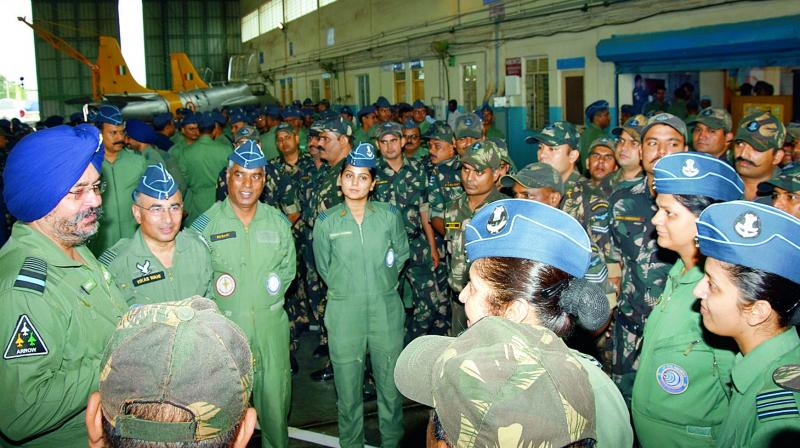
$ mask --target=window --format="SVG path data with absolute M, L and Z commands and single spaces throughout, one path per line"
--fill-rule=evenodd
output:
M 314 79 L 309 81 L 311 96 L 312 100 L 315 104 L 319 102 L 320 98 L 320 84 L 318 79 Z
M 549 81 L 548 60 L 545 56 L 544 58 L 538 58 L 526 59 L 525 82 L 527 100 L 529 127 L 530 129 L 537 130 L 544 128 L 548 123 L 549 109 L 549 90 L 548 85 Z
M 241 20 L 241 37 L 243 43 L 254 38 L 259 35 L 259 12 L 260 11 L 256 10 L 244 16 Z
M 370 103 L 369 75 L 358 75 L 357 79 L 358 87 L 358 101 L 359 107 L 367 107 Z
M 259 17 L 259 30 L 260 34 L 263 34 L 274 29 L 278 28 L 279 24 L 283 21 L 283 0 L 272 0 L 265 3 L 258 9 Z
M 412 101 L 420 100 L 424 101 L 425 94 L 424 93 L 424 69 L 421 67 L 417 68 L 412 68 Z
M 286 21 L 292 21 L 317 9 L 317 0 L 286 0 Z
M 394 94 L 395 98 L 394 99 L 395 103 L 405 102 L 406 98 L 406 73 L 404 67 L 400 70 L 396 70 L 394 73 L 394 83 L 395 87 Z
M 462 95 L 463 99 L 462 103 L 465 111 L 469 113 L 473 111 L 477 108 L 477 64 L 462 64 Z

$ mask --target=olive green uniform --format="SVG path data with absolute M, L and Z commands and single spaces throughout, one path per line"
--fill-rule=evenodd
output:
M 724 418 L 728 411 L 728 398 L 730 394 L 730 375 L 736 348 L 731 339 L 718 337 L 704 330 L 693 289 L 703 276 L 702 270 L 696 265 L 684 274 L 685 264 L 679 259 L 669 272 L 664 291 L 649 316 L 644 327 L 642 350 L 633 388 L 632 413 L 638 439 L 642 447 L 671 446 L 712 446 Z
M 195 230 L 189 229 L 179 232 L 176 236 L 171 268 L 165 268 L 147 245 L 139 229 L 131 239 L 123 239 L 106 251 L 98 258 L 107 268 L 129 304 L 148 304 L 180 300 L 197 295 L 206 297 L 212 277 L 211 260 L 206 244 Z
M 127 306 L 110 275 L 85 246 L 79 246 L 75 249 L 85 261 L 85 265 L 72 260 L 47 237 L 25 224 L 17 222 L 13 227 L 11 239 L 0 250 L 0 327 L 3 337 L 3 358 L 0 362 L 0 394 L 3 408 L 0 412 L 0 446 L 86 447 L 85 411 L 88 395 L 99 388 L 100 362 L 107 343 Z
M 354 130 L 353 139 L 353 146 L 355 147 L 362 143 L 372 143 L 369 132 L 364 130 L 361 126 Z
M 733 390 L 728 414 L 722 424 L 715 444 L 720 447 L 745 447 L 796 446 L 800 436 L 800 411 L 797 406 L 800 401 L 800 392 L 797 387 L 797 379 L 800 374 L 800 340 L 795 328 L 789 327 L 786 331 L 762 343 L 745 356 L 737 354 L 732 371 Z
M 217 178 L 219 173 L 228 163 L 228 157 L 232 150 L 229 145 L 213 140 L 209 135 L 204 134 L 187 150 L 182 153 L 178 161 L 179 168 L 187 186 L 187 195 L 184 201 L 187 214 L 187 222 L 191 222 L 206 210 L 214 204 L 216 198 Z
M 260 145 L 266 159 L 271 160 L 276 157 L 280 156 L 280 152 L 277 148 L 276 139 L 276 134 L 277 126 L 274 126 L 268 131 L 260 136 Z
M 291 385 L 289 355 L 289 336 L 288 319 L 283 307 L 286 290 L 295 276 L 296 254 L 289 221 L 281 212 L 266 204 L 258 203 L 256 214 L 246 228 L 232 209 L 228 198 L 215 204 L 197 218 L 191 227 L 203 235 L 210 245 L 214 281 L 212 294 L 222 313 L 239 325 L 248 336 L 255 360 L 253 399 L 261 429 L 261 447 L 286 447 L 288 443 L 287 421 L 290 402 Z
M 319 214 L 313 232 L 314 255 L 318 271 L 328 287 L 328 302 L 324 318 L 329 337 L 330 356 L 335 373 L 334 378 L 338 396 L 337 404 L 339 417 L 339 442 L 342 447 L 362 447 L 364 443 L 362 392 L 365 354 L 369 351 L 378 395 L 379 423 L 382 447 L 398 447 L 403 434 L 402 399 L 394 383 L 393 376 L 396 361 L 403 347 L 404 308 L 397 291 L 400 270 L 409 257 L 409 248 L 402 216 L 392 205 L 368 201 L 361 224 L 357 223 L 345 204 L 340 204 Z
M 146 160 L 138 153 L 124 148 L 118 154 L 116 160 L 112 163 L 105 159 L 102 164 L 102 181 L 106 183 L 106 189 L 102 196 L 102 205 L 103 213 L 101 218 L 98 232 L 88 244 L 94 254 L 99 256 L 104 250 L 112 246 L 122 238 L 127 238 L 133 235 L 138 226 L 132 214 L 131 209 L 133 202 L 132 193 L 138 185 L 147 166 Z

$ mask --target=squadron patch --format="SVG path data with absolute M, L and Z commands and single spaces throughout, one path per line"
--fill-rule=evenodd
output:
M 223 297 L 227 297 L 233 294 L 236 288 L 236 282 L 234 278 L 229 274 L 223 274 L 215 281 L 215 287 L 217 294 Z
M 271 295 L 276 295 L 279 291 L 281 287 L 281 281 L 277 274 L 271 272 L 266 281 L 266 286 L 267 292 Z
M 48 350 L 45 343 L 28 316 L 24 314 L 19 317 L 13 333 L 7 345 L 3 358 L 7 360 L 17 358 L 37 356 L 43 356 L 48 354 Z
M 668 363 L 660 366 L 657 370 L 656 374 L 658 383 L 661 388 L 668 393 L 675 395 L 683 393 L 688 388 L 689 382 L 688 376 L 685 370 L 677 364 Z
M 394 264 L 395 260 L 395 254 L 392 248 L 390 248 L 387 253 L 385 258 L 385 262 L 386 266 L 391 268 Z

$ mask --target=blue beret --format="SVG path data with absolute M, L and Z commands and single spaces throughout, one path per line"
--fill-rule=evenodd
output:
M 622 105 L 620 111 L 621 109 L 621 113 L 624 114 L 634 115 L 634 110 L 632 105 Z
M 718 158 L 703 153 L 691 152 L 685 152 L 668 155 L 657 161 L 654 167 L 654 180 L 655 190 L 659 193 L 706 196 L 714 199 L 726 201 L 741 199 L 744 193 L 744 183 L 733 167 Z
M 391 104 L 385 97 L 381 96 L 376 100 L 375 106 L 377 108 L 387 108 L 391 107 Z
M 156 199 L 163 200 L 168 199 L 178 191 L 178 185 L 164 166 L 160 163 L 152 165 L 149 165 L 146 170 L 139 183 L 132 194 L 134 201 L 136 200 L 136 192 L 141 193 Z
M 482 107 L 478 110 L 481 114 L 485 111 L 489 111 L 489 112 L 493 113 L 493 109 L 490 107 L 488 103 L 483 103 Z
M 82 112 L 75 112 L 70 115 L 70 122 L 77 123 L 85 122 L 84 121 L 84 117 Z
M 257 143 L 252 140 L 247 140 L 235 148 L 228 158 L 228 160 L 246 169 L 252 169 L 266 166 L 267 161 L 263 153 Z
M 240 111 L 235 111 L 230 113 L 229 118 L 230 116 L 230 123 L 234 123 L 241 122 L 247 123 L 248 119 L 244 112 Z
M 361 143 L 349 153 L 346 159 L 346 164 L 354 167 L 373 168 L 377 166 L 376 153 L 374 146 L 369 143 Z
M 609 109 L 609 103 L 605 100 L 599 100 L 590 104 L 586 109 L 585 113 L 588 120 L 591 121 L 595 114 L 598 112 Z
M 290 118 L 300 118 L 300 113 L 299 109 L 292 107 L 285 107 L 281 114 L 281 118 L 285 119 Z
M 313 116 L 313 110 L 308 108 L 304 108 L 300 110 L 300 112 L 303 117 L 312 116 Z
M 161 129 L 165 128 L 173 119 L 173 115 L 169 112 L 165 112 L 158 114 L 154 115 L 152 121 L 154 127 Z
M 121 112 L 115 105 L 105 104 L 97 108 L 91 120 L 98 125 L 104 123 L 115 125 L 121 125 L 123 122 L 123 118 Z
M 3 175 L 5 184 L 3 193 L 8 210 L 18 219 L 24 222 L 31 222 L 41 218 L 54 209 L 79 179 L 90 164 L 101 174 L 104 151 L 99 130 L 90 124 L 80 124 L 73 127 L 64 125 L 42 130 L 28 135 L 18 142 L 8 156 Z
M 181 121 L 181 126 L 185 126 L 191 124 L 199 124 L 199 122 L 200 114 L 194 113 L 190 113 L 186 115 L 185 115 Z
M 54 115 L 46 118 L 43 123 L 45 126 L 49 128 L 58 126 L 64 124 L 64 117 L 59 115 Z
M 796 283 L 800 283 L 800 263 L 795 262 L 800 258 L 800 220 L 782 211 L 770 206 L 753 202 L 739 200 L 710 205 L 700 215 L 697 222 L 699 249 L 705 255 L 729 263 L 766 271 L 783 277 Z
M 351 108 L 350 107 L 345 105 L 345 106 L 342 107 L 340 111 L 341 114 L 354 115 Z
M 281 111 L 280 107 L 272 105 L 273 106 L 267 106 L 266 109 L 266 115 L 275 118 L 280 118 L 281 112 Z
M 210 130 L 214 128 L 215 124 L 213 117 L 210 112 L 199 113 L 198 121 L 198 125 L 201 130 Z
M 150 125 L 141 120 L 135 119 L 130 119 L 126 124 L 126 132 L 128 136 L 140 142 L 151 145 L 156 144 L 156 133 Z
M 467 256 L 470 261 L 488 257 L 507 257 L 533 260 L 553 266 L 578 278 L 583 278 L 590 264 L 591 242 L 582 225 L 567 213 L 536 201 L 520 199 L 503 199 L 483 206 L 465 227 L 466 249 Z
M 359 109 L 357 116 L 360 117 L 364 116 L 369 114 L 376 113 L 376 109 L 374 106 L 370 105 L 370 106 L 363 107 Z
M 426 108 L 426 107 L 423 101 L 419 100 L 415 100 L 412 106 L 413 109 L 417 109 Z
M 410 129 L 419 128 L 419 124 L 417 123 L 412 119 L 407 119 L 403 124 L 402 128 L 405 129 Z
M 217 123 L 223 126 L 227 123 L 227 119 L 224 114 L 222 114 L 219 110 L 215 109 L 211 112 L 213 120 Z

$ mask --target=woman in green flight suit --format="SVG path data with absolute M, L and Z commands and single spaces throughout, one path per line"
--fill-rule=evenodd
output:
M 376 149 L 369 143 L 362 143 L 349 154 L 342 169 L 339 182 L 345 198 L 344 202 L 320 214 L 313 229 L 313 250 L 318 271 L 328 287 L 328 303 L 324 318 L 328 332 L 330 353 L 338 398 L 337 403 L 340 447 L 360 447 L 364 445 L 362 389 L 366 354 L 369 350 L 377 391 L 381 447 L 397 447 L 403 436 L 402 399 L 394 383 L 393 374 L 396 361 L 403 347 L 405 312 L 397 290 L 399 274 L 409 255 L 409 246 L 400 213 L 390 204 L 369 201 L 368 197 L 375 184 Z
M 719 447 L 778 447 L 797 446 L 800 439 L 800 340 L 794 327 L 800 302 L 800 220 L 771 206 L 745 201 L 733 201 L 708 207 L 700 216 L 697 223 L 700 251 L 706 256 L 705 275 L 693 292 L 700 300 L 703 325 L 714 334 L 733 338 L 739 349 L 732 370 L 732 394 L 728 413 L 721 426 L 715 442 Z
M 665 288 L 644 326 L 642 349 L 633 389 L 631 410 L 638 440 L 643 448 L 663 446 L 680 447 L 712 446 L 728 408 L 730 372 L 735 354 L 735 346 L 725 339 L 710 334 L 703 329 L 699 309 L 692 291 L 703 275 L 701 255 L 696 244 L 696 218 L 710 204 L 742 198 L 744 184 L 733 168 L 725 162 L 702 153 L 685 152 L 666 156 L 658 161 L 654 168 L 654 181 L 658 211 L 652 220 L 658 234 L 657 244 L 662 248 L 676 252 L 680 257 L 669 272 Z

